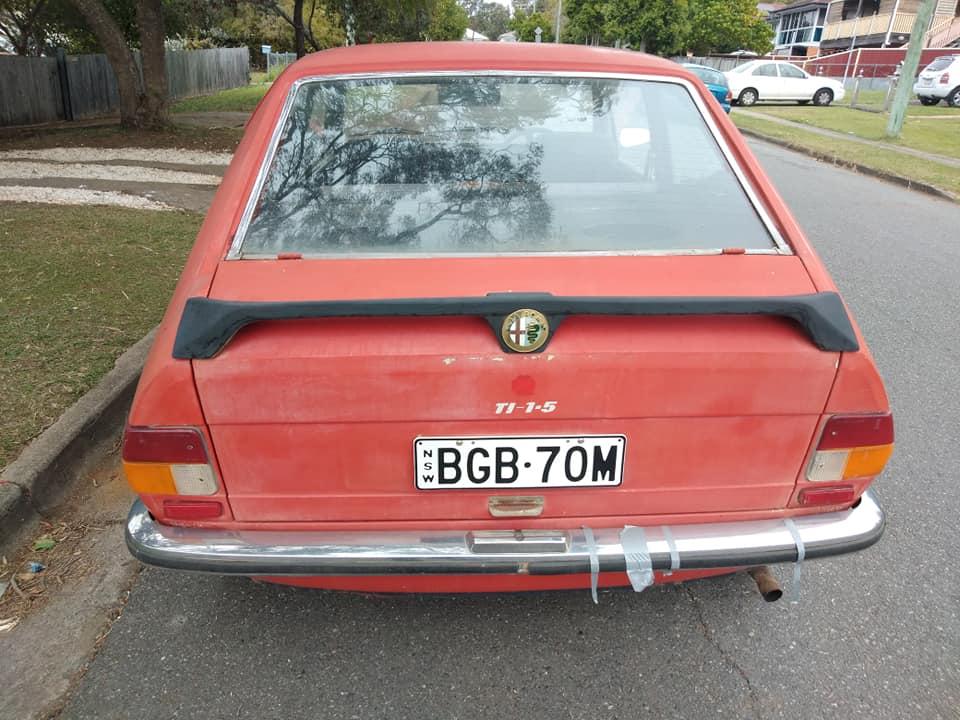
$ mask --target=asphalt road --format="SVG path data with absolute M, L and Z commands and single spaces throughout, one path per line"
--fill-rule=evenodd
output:
M 591 604 L 588 592 L 462 597 L 369 597 L 258 585 L 242 579 L 193 576 L 148 569 L 139 577 L 126 608 L 63 715 L 69 718 L 514 718 L 760 717 L 765 718 L 960 718 L 960 550 L 957 469 L 960 465 L 960 319 L 960 207 L 825 165 L 758 143 L 757 152 L 823 256 L 862 326 L 885 377 L 897 419 L 898 449 L 878 488 L 890 520 L 882 543 L 860 554 L 804 566 L 801 603 L 764 604 L 743 575 L 651 590 L 638 595 L 625 591 L 602 592 L 600 606 Z

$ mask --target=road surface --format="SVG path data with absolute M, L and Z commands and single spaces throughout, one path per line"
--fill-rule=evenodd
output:
M 897 420 L 898 445 L 892 463 L 877 487 L 890 522 L 881 544 L 860 554 L 804 566 L 801 603 L 764 604 L 744 575 L 649 590 L 638 596 L 628 591 L 603 592 L 596 607 L 587 592 L 464 597 L 368 597 L 259 585 L 243 579 L 197 576 L 147 569 L 138 578 L 126 608 L 62 715 L 68 718 L 412 718 L 786 718 L 960 718 L 960 548 L 958 483 L 960 418 L 960 207 L 756 142 L 756 151 L 824 258 L 861 325 L 886 380 Z

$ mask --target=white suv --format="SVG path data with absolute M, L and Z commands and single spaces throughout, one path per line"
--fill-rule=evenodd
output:
M 934 105 L 945 99 L 949 105 L 960 108 L 960 55 L 939 56 L 922 70 L 913 88 L 920 101 L 924 105 Z

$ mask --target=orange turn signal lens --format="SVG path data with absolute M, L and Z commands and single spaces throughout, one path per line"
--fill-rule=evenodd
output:
M 892 453 L 894 445 L 890 444 L 868 447 L 857 448 L 850 451 L 843 475 L 843 479 L 866 477 L 878 475 L 884 468 Z
M 138 494 L 175 495 L 177 491 L 170 465 L 159 463 L 141 463 L 123 462 L 124 470 L 128 482 L 132 489 Z

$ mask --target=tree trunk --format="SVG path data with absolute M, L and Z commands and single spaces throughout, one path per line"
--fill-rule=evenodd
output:
M 70 0 L 84 18 L 90 29 L 103 47 L 117 79 L 120 102 L 120 111 L 121 125 L 129 127 L 139 127 L 141 123 L 141 110 L 143 103 L 140 78 L 133 54 L 128 46 L 121 30 L 100 0 Z
M 304 24 L 303 19 L 303 0 L 294 0 L 293 13 L 293 24 L 295 39 L 295 50 L 298 58 L 304 57 L 306 53 L 305 42 Z
M 161 0 L 137 0 L 137 15 L 141 45 L 141 53 L 144 87 L 143 105 L 141 115 L 141 125 L 149 127 L 162 127 L 169 124 L 168 84 L 165 63 L 165 49 L 164 45 L 165 31 L 161 4 Z

